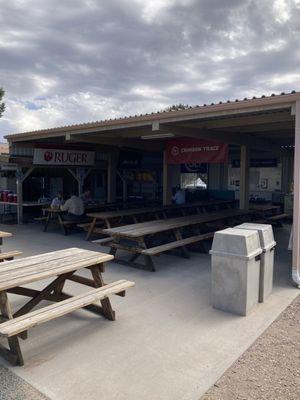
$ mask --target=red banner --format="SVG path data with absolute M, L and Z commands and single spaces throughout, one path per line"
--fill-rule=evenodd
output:
M 166 144 L 166 162 L 169 164 L 200 163 L 226 163 L 228 160 L 228 145 L 226 144 L 210 140 L 205 140 L 187 137 L 179 138 L 168 140 Z

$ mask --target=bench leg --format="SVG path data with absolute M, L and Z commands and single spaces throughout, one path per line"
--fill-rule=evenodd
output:
M 115 256 L 117 252 L 117 248 L 111 247 L 109 253 L 111 255 Z

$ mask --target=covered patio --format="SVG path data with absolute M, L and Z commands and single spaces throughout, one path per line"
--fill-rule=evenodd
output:
M 192 140 L 213 140 L 229 145 L 229 159 L 227 163 L 209 163 L 208 180 L 208 192 L 228 191 L 229 168 L 237 164 L 240 170 L 238 180 L 233 180 L 232 184 L 241 209 L 248 209 L 251 196 L 255 191 L 251 185 L 250 167 L 253 160 L 260 159 L 267 161 L 276 160 L 276 165 L 281 165 L 281 181 L 276 183 L 276 191 L 284 195 L 292 192 L 294 196 L 293 223 L 293 252 L 292 271 L 294 283 L 299 286 L 300 252 L 300 239 L 299 188 L 300 184 L 299 161 L 300 93 L 294 92 L 288 94 L 274 95 L 267 97 L 230 101 L 193 107 L 185 110 L 162 112 L 124 118 L 16 134 L 7 136 L 10 146 L 10 156 L 19 156 L 26 149 L 31 155 L 36 147 L 93 146 L 103 152 L 107 161 L 106 196 L 107 202 L 115 202 L 117 197 L 117 181 L 120 177 L 119 164 L 120 152 L 124 150 L 135 151 L 143 154 L 150 151 L 162 156 L 162 188 L 161 201 L 165 206 L 172 202 L 172 188 L 180 184 L 180 165 L 171 165 L 167 159 L 166 147 L 169 141 L 184 138 Z M 123 185 L 123 198 L 126 199 L 126 185 Z M 19 177 L 17 186 L 21 189 L 22 183 Z M 31 162 L 29 157 L 26 162 L 29 168 Z M 23 195 L 20 191 L 19 202 Z M 269 184 L 265 182 L 260 186 Z M 20 165 L 22 172 L 24 168 Z

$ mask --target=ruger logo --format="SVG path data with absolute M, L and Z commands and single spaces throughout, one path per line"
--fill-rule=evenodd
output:
M 172 157 L 173 156 L 178 156 L 180 152 L 179 148 L 177 146 L 173 146 L 171 150 Z
M 45 161 L 49 162 L 51 161 L 53 157 L 53 153 L 51 151 L 47 151 L 44 153 L 44 157 Z

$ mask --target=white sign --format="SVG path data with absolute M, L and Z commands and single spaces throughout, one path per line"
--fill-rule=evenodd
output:
M 46 165 L 68 165 L 72 166 L 76 165 L 85 166 L 94 165 L 95 161 L 95 152 L 91 151 L 70 150 L 62 149 L 34 149 L 33 164 Z

